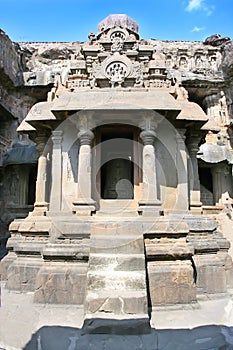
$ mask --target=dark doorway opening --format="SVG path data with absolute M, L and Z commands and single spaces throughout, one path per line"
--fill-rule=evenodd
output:
M 128 128 L 114 126 L 115 127 L 107 127 L 102 131 L 101 138 L 101 197 L 104 199 L 134 199 L 134 174 L 133 151 L 133 138 L 134 136 L 133 131 L 127 130 Z
M 27 204 L 29 205 L 33 205 L 35 201 L 36 184 L 37 174 L 37 168 L 38 167 L 34 166 L 30 169 L 28 181 L 28 195 Z
M 204 204 L 202 205 L 210 206 L 214 205 L 213 186 L 213 182 L 211 168 L 204 167 L 200 167 L 199 170 L 200 187 L 201 197 L 201 202 Z
M 102 176 L 101 181 L 102 186 L 101 187 L 102 191 L 101 192 L 101 197 L 104 199 L 133 199 L 133 185 L 132 181 L 133 177 L 133 164 L 130 160 L 118 158 L 106 162 L 101 169 Z

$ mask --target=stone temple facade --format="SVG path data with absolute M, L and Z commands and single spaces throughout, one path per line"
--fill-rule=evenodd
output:
M 90 33 L 87 42 L 57 43 L 13 43 L 4 32 L 0 32 L 0 97 L 1 255 L 1 273 L 8 289 L 34 292 L 34 301 L 38 303 L 73 304 L 84 306 L 86 317 L 146 318 L 150 309 L 159 306 L 195 303 L 199 294 L 224 295 L 233 284 L 232 260 L 228 253 L 230 245 L 213 216 L 224 211 L 231 217 L 232 195 L 232 172 L 233 156 L 232 149 L 233 87 L 232 40 L 215 35 L 203 42 L 165 41 L 140 39 L 136 22 L 126 15 L 110 15 L 99 24 L 97 34 Z

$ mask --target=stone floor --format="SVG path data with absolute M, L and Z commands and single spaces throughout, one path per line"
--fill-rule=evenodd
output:
M 127 335 L 127 331 L 119 322 L 121 334 L 88 334 L 83 327 L 83 310 L 74 306 L 57 306 L 32 304 L 32 293 L 24 294 L 6 291 L 2 282 L 2 288 L 0 315 L 0 350 L 11 350 L 15 349 L 36 350 L 82 350 L 86 349 L 101 350 L 138 349 L 149 350 L 217 350 L 233 349 L 233 303 L 230 295 L 222 299 L 200 299 L 197 304 L 179 309 L 172 308 L 165 310 L 159 309 L 153 310 L 151 320 L 151 331 L 146 334 Z

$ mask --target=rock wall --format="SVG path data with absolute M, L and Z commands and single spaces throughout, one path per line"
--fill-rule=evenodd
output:
M 233 51 L 233 41 L 231 41 L 226 43 L 223 47 L 222 52 L 222 65 L 221 65 L 223 72 L 225 80 L 225 90 L 228 108 L 229 113 L 232 119 L 233 117 L 233 55 L 232 57 Z

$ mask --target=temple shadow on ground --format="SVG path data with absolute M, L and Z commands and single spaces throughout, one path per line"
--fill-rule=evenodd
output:
M 82 350 L 86 349 L 105 350 L 133 349 L 138 350 L 197 350 L 233 350 L 233 327 L 214 325 L 202 326 L 191 329 L 161 329 L 157 330 L 149 327 L 140 332 L 140 324 L 137 332 L 135 326 L 135 320 L 117 320 L 94 319 L 86 321 L 81 329 L 79 328 L 55 326 L 47 326 L 40 328 L 37 332 L 33 334 L 31 339 L 22 350 Z M 93 322 L 97 327 L 92 328 Z

